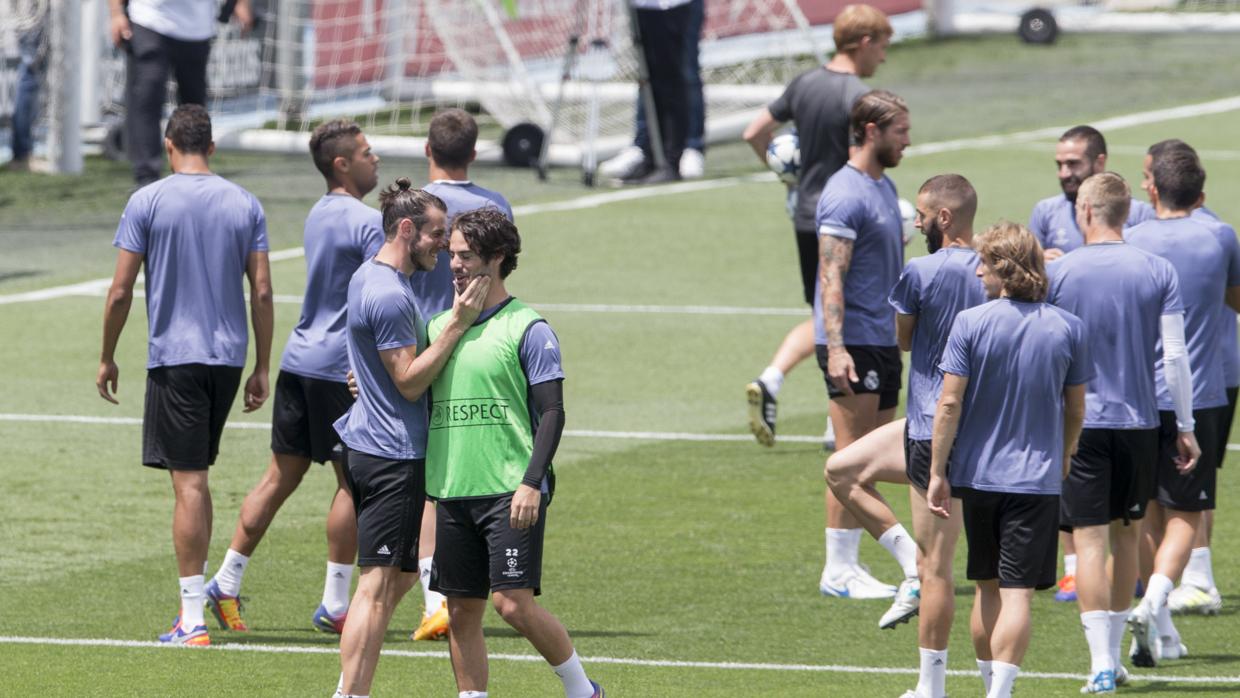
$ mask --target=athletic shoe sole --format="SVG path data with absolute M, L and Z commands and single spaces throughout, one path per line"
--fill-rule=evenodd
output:
M 750 429 L 758 442 L 762 445 L 768 447 L 773 447 L 775 443 L 775 433 L 765 421 L 764 408 L 764 403 L 762 387 L 756 382 L 751 382 L 746 387 L 746 393 L 748 404 L 748 413 Z
M 1149 613 L 1143 612 L 1139 613 L 1135 612 L 1128 618 L 1128 624 L 1134 638 L 1136 645 L 1130 654 L 1130 658 L 1134 666 L 1145 668 L 1152 668 L 1157 666 L 1157 662 L 1153 654 L 1153 644 L 1150 640 L 1151 624 L 1154 619 L 1147 617 Z

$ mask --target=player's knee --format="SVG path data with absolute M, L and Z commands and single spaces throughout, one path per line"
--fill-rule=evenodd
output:
M 492 604 L 495 610 L 505 622 L 514 627 L 523 627 L 531 610 L 532 599 L 526 601 L 521 598 L 495 592 L 492 597 Z
M 856 474 L 856 464 L 852 463 L 848 457 L 838 453 L 828 458 L 824 469 L 824 476 L 828 485 L 834 490 L 851 486 L 855 482 Z

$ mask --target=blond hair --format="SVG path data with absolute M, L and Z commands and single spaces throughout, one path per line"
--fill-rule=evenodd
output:
M 837 51 L 850 54 L 859 47 L 863 38 L 868 37 L 875 41 L 891 37 L 893 30 L 885 14 L 872 6 L 863 4 L 852 4 L 844 7 L 836 17 L 834 23 L 834 41 Z
M 1094 216 L 1109 228 L 1120 229 L 1127 220 L 1131 203 L 1131 190 L 1123 178 L 1114 172 L 1101 172 L 1085 179 L 1078 190 L 1077 199 L 1089 204 Z
M 1037 239 L 1025 226 L 1010 221 L 1002 220 L 987 229 L 976 241 L 975 248 L 983 261 L 1000 280 L 1008 297 L 1017 300 L 1033 302 L 1043 301 L 1047 293 L 1048 282 L 1042 248 Z

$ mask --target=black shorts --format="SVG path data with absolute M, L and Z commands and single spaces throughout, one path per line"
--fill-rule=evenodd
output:
M 904 432 L 904 445 L 906 465 L 906 474 L 911 484 L 923 491 L 928 489 L 931 461 L 931 440 L 913 440 L 909 438 L 907 422 Z
M 1087 428 L 1082 431 L 1077 451 L 1073 457 L 1068 478 L 1064 481 L 1060 504 L 1060 522 L 1062 530 L 1070 530 L 1074 527 L 1105 525 L 1117 520 L 1123 520 L 1125 524 L 1143 518 L 1151 495 L 1159 445 L 1159 429 L 1117 429 Z
M 1059 496 L 992 492 L 971 489 L 960 489 L 958 494 L 963 502 L 963 521 L 968 545 L 967 578 L 976 581 L 998 579 L 1000 587 L 1046 589 L 1055 585 L 1058 541 Z
M 342 460 L 341 440 L 332 424 L 347 411 L 353 402 L 346 383 L 308 377 L 282 370 L 278 374 L 275 388 L 271 440 L 271 450 L 276 453 L 310 458 L 314 462 L 325 463 L 330 460 Z
M 1223 467 L 1228 448 L 1228 445 L 1237 402 L 1237 398 L 1240 393 L 1240 388 L 1234 387 L 1228 387 L 1226 391 L 1228 401 L 1227 406 L 1227 410 L 1224 416 L 1219 433 L 1217 468 Z
M 352 450 L 347 450 L 347 483 L 352 494 L 357 519 L 358 553 L 358 566 L 398 567 L 404 572 L 418 573 L 419 536 L 423 511 L 426 502 L 425 485 L 425 459 L 398 460 L 374 456 Z
M 859 381 L 851 384 L 854 394 L 879 394 L 879 410 L 893 409 L 898 405 L 903 366 L 899 348 L 894 346 L 847 345 L 846 349 L 852 358 Z M 828 361 L 827 346 L 816 345 L 815 349 L 817 360 L 825 381 L 829 397 L 833 398 L 844 397 L 844 393 L 836 388 L 827 375 Z
M 242 367 L 212 366 L 201 364 L 185 364 L 148 369 L 144 409 L 142 463 L 147 466 L 171 470 L 204 470 L 214 463 L 219 451 L 220 436 L 240 384 Z
M 795 234 L 803 292 L 806 303 L 813 306 L 818 273 L 819 253 L 819 241 L 816 231 L 806 231 L 796 230 Z
M 511 589 L 532 589 L 535 595 L 541 594 L 541 567 L 548 498 L 543 494 L 537 524 L 527 529 L 513 529 L 510 522 L 511 493 L 495 497 L 455 500 L 440 500 L 436 502 L 436 546 L 430 588 L 449 597 L 486 598 L 490 592 Z
M 1187 512 L 1211 510 L 1215 508 L 1216 480 L 1221 454 L 1218 450 L 1220 440 L 1219 435 L 1227 409 L 1226 405 L 1218 407 L 1194 410 L 1195 434 L 1201 450 L 1201 455 L 1197 466 L 1185 476 L 1176 471 L 1173 459 L 1177 454 L 1176 446 L 1177 430 L 1175 415 L 1173 411 L 1160 411 L 1159 446 L 1159 458 L 1155 469 L 1154 496 L 1159 504 L 1168 509 Z

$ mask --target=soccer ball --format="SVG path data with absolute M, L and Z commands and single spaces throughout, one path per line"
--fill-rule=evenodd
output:
M 769 168 L 786 184 L 796 184 L 798 180 L 800 162 L 799 139 L 795 132 L 782 134 L 774 138 L 767 147 L 766 160 Z
M 916 210 L 913 204 L 906 199 L 900 198 L 898 204 L 902 225 L 904 243 L 907 245 L 914 237 L 918 232 L 914 224 L 914 220 L 916 215 Z

